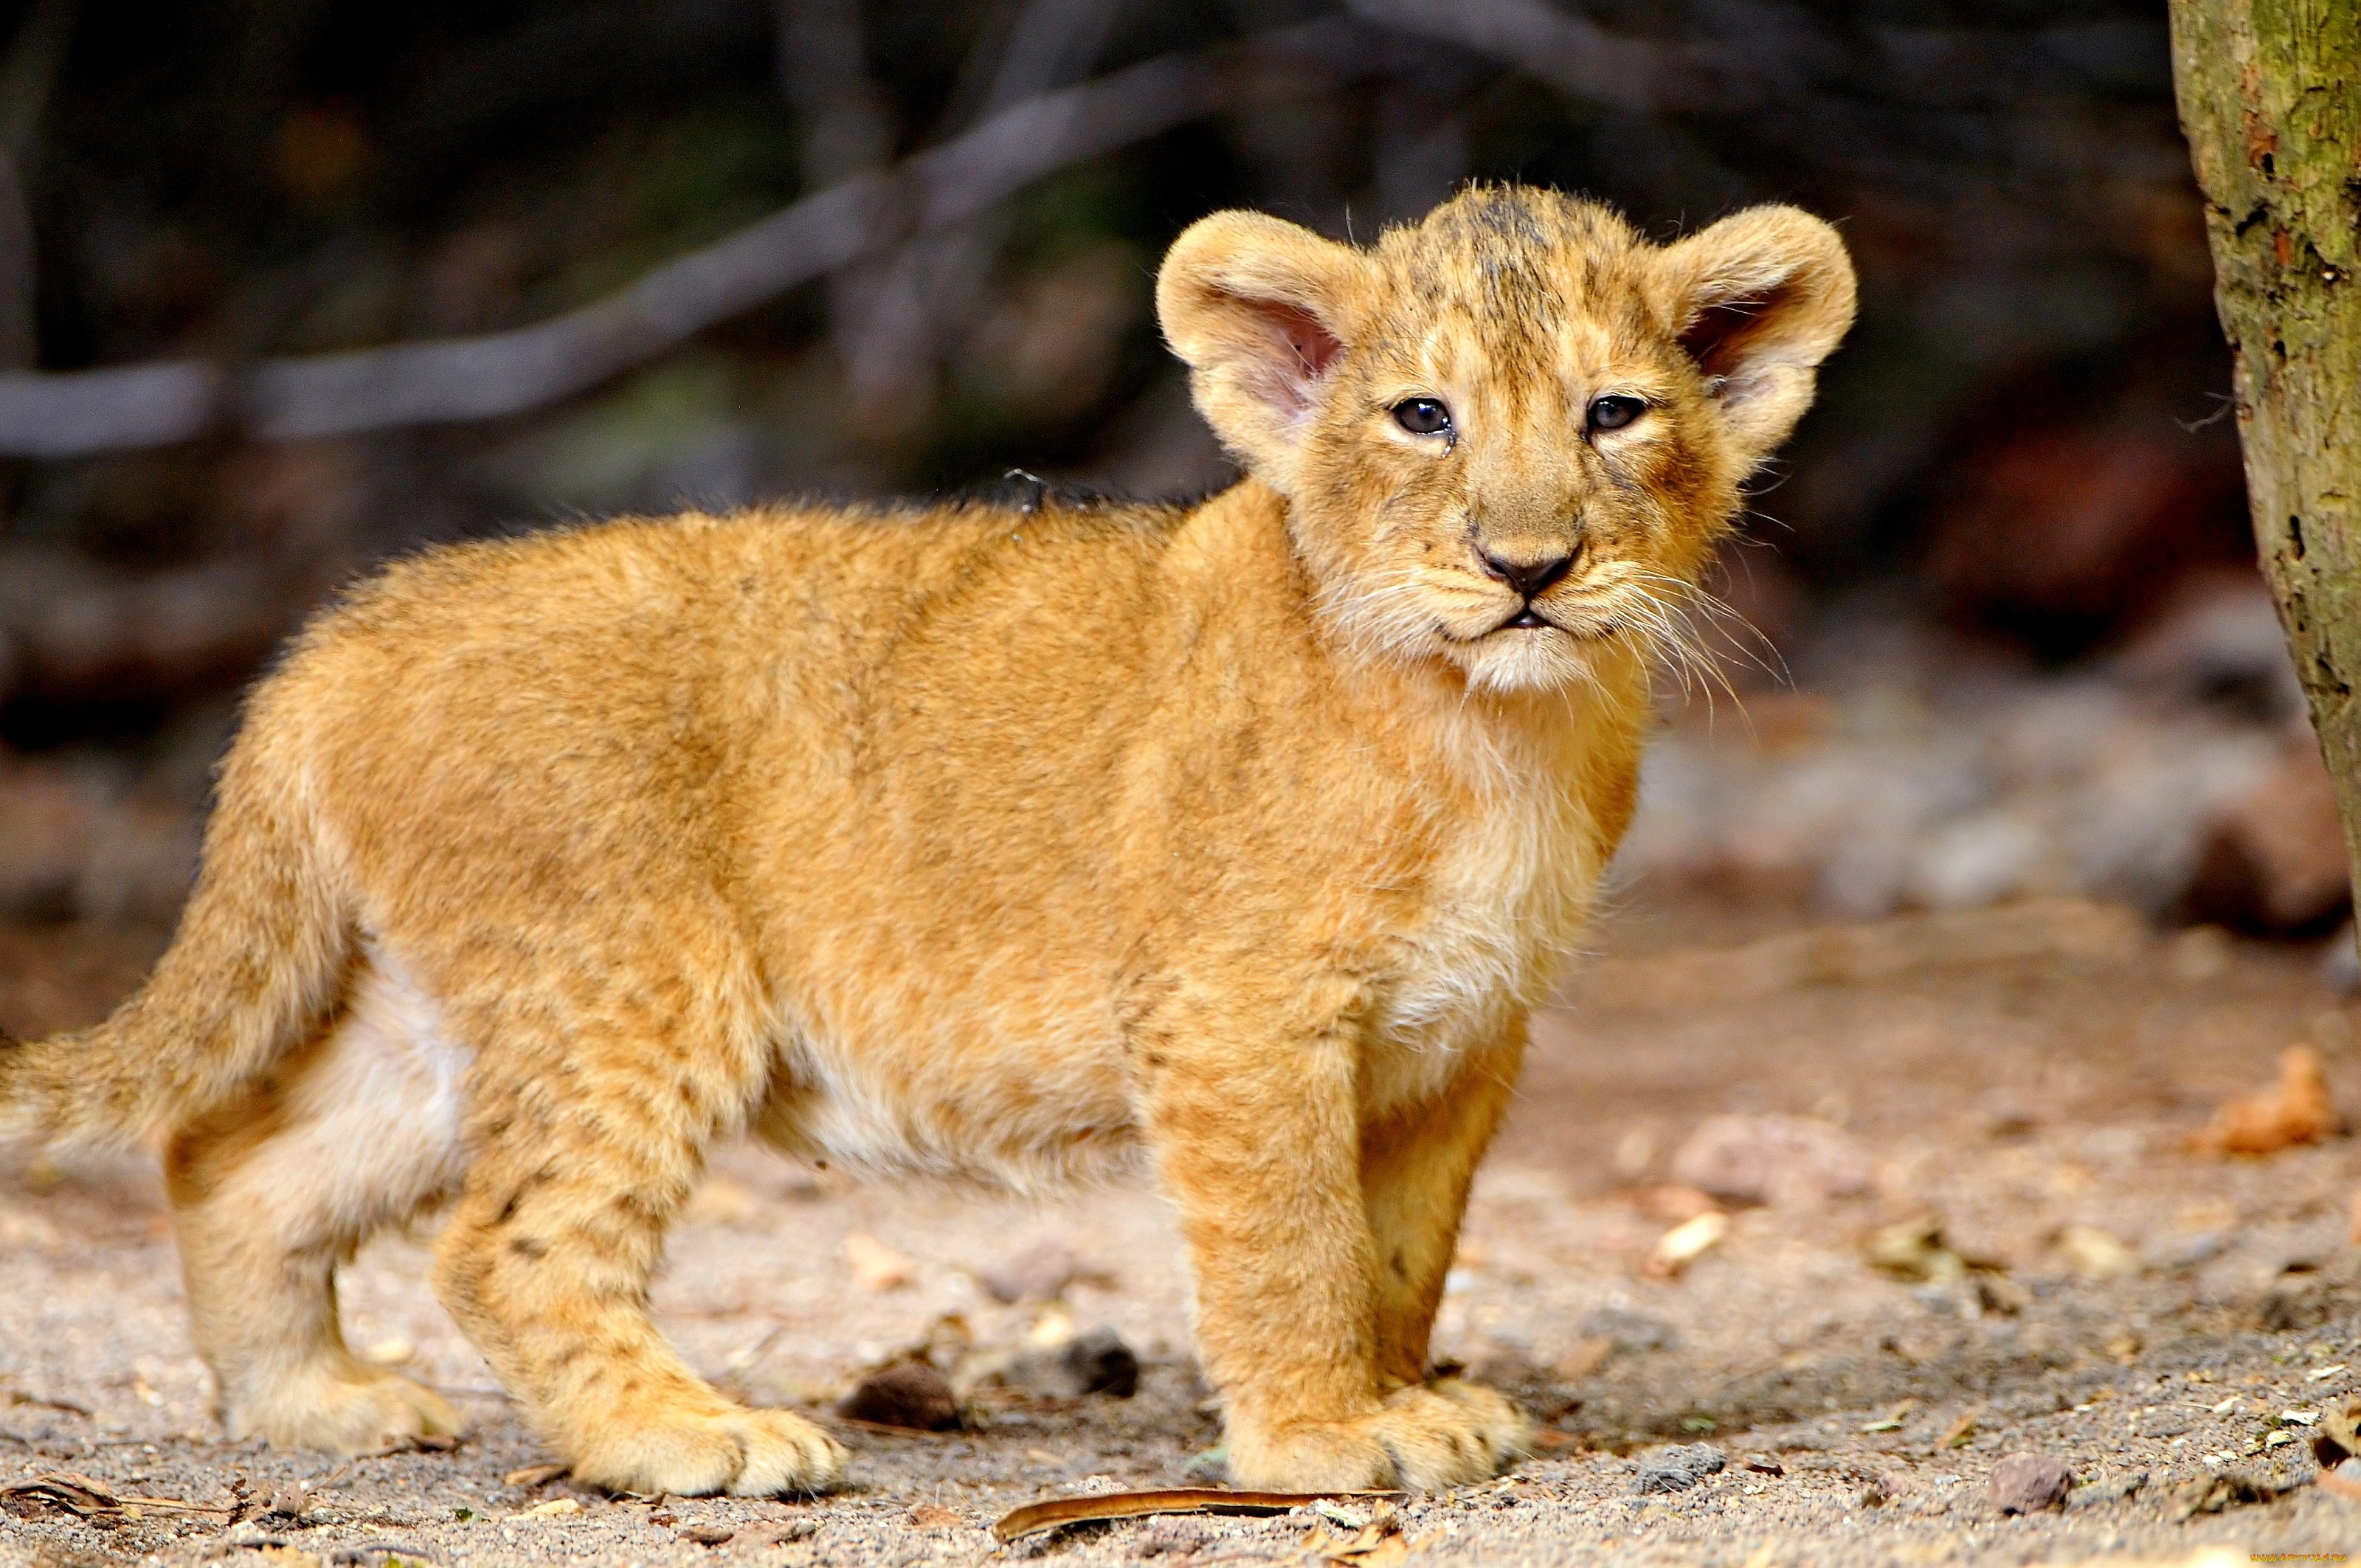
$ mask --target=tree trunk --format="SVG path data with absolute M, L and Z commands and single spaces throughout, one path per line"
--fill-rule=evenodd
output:
M 2171 34 L 2178 106 L 2204 200 L 2220 319 L 2235 356 L 2235 400 L 2255 535 L 2339 803 L 2349 861 L 2361 876 L 2361 8 L 2351 0 L 2171 0 Z

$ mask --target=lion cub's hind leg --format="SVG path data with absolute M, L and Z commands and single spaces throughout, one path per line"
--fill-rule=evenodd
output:
M 579 954 L 579 970 L 478 986 L 485 1002 L 467 1021 L 469 1036 L 485 1042 L 472 1111 L 475 1153 L 455 1211 L 437 1245 L 435 1284 L 442 1299 L 584 1484 L 639 1494 L 766 1496 L 825 1491 L 841 1481 L 844 1453 L 818 1425 L 792 1412 L 741 1406 L 696 1376 L 649 1319 L 647 1298 L 666 1228 L 691 1193 L 709 1140 L 760 1100 L 771 1069 L 760 1030 L 715 998 L 752 992 L 708 970 L 702 985 L 651 969 L 664 959 L 628 950 Z M 659 923 L 677 934 L 694 929 L 691 916 Z
M 376 1228 L 403 1220 L 456 1181 L 460 1167 L 458 1135 L 461 1059 L 434 1033 L 424 1002 L 381 959 L 361 965 L 345 1012 L 320 1038 L 240 1099 L 172 1135 L 165 1167 L 197 1348 L 216 1375 L 223 1423 L 233 1440 L 260 1434 L 276 1445 L 352 1454 L 422 1436 L 459 1431 L 458 1416 L 440 1396 L 407 1378 L 357 1361 L 346 1347 L 338 1323 L 334 1270 Z

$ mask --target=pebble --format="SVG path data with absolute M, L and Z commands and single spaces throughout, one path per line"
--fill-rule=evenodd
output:
M 1137 1355 L 1112 1328 L 1102 1327 L 1076 1336 L 1055 1350 L 1026 1353 L 1015 1358 L 1003 1375 L 1004 1382 L 1027 1393 L 1046 1398 L 1078 1398 L 1096 1393 L 1128 1399 L 1137 1391 L 1140 1367 Z
M 850 1419 L 914 1431 L 942 1431 L 957 1426 L 961 1417 L 960 1404 L 947 1378 L 930 1364 L 906 1360 L 869 1373 L 840 1406 L 840 1413 Z
M 1585 1339 L 1607 1339 L 1626 1351 L 1668 1350 L 1678 1347 L 1678 1332 L 1667 1321 L 1611 1305 L 1595 1310 L 1583 1318 L 1578 1329 Z
M 2042 1454 L 2016 1454 L 2001 1459 L 1993 1467 L 1989 1479 L 1989 1495 L 1994 1507 L 2003 1514 L 2029 1514 L 2061 1506 L 2074 1481 L 2070 1470 L 2062 1461 Z
M 1720 1114 L 1704 1120 L 1675 1154 L 1672 1168 L 1675 1179 L 1727 1201 L 1806 1209 L 1869 1190 L 1874 1169 L 1867 1153 L 1841 1128 L 1814 1118 L 1771 1114 Z
M 999 1303 L 1044 1302 L 1059 1299 L 1076 1277 L 1080 1268 L 1073 1252 L 1063 1244 L 1052 1239 L 1042 1241 L 985 1266 L 975 1276 L 989 1295 Z
M 1721 1472 L 1728 1463 L 1725 1453 L 1709 1444 L 1672 1445 L 1646 1456 L 1639 1464 L 1634 1483 L 1634 1494 L 1645 1495 L 1683 1491 L 1695 1486 L 1707 1476 Z

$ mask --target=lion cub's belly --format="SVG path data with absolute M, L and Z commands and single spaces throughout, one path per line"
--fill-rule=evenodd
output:
M 1054 1022 L 997 1031 L 979 1021 L 968 1031 L 952 1020 L 889 1039 L 855 1041 L 801 1031 L 787 1044 L 755 1131 L 791 1156 L 868 1171 L 975 1180 L 1025 1191 L 1126 1174 L 1140 1168 L 1142 1150 L 1118 1054 L 1098 1030 L 1059 1028 Z
M 867 1048 L 785 1030 L 776 1072 L 752 1130 L 797 1157 L 873 1171 L 979 1179 L 1025 1189 L 1124 1173 L 1138 1165 L 1139 1147 L 1115 1059 L 1101 1039 L 1045 1029 L 1018 1039 Z M 355 970 L 343 1015 L 305 1064 L 287 1100 L 303 1135 L 284 1151 L 310 1189 L 350 1190 L 349 1204 L 365 1209 L 381 1194 L 423 1199 L 455 1186 L 467 1165 L 463 1131 L 473 1051 L 449 1036 L 435 1000 L 396 957 L 373 945 Z

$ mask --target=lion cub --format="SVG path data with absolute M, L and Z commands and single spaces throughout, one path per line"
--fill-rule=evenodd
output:
M 1160 323 L 1246 478 L 1197 505 L 1103 503 L 880 511 L 795 506 L 609 524 L 433 551 L 388 571 L 316 620 L 253 698 L 221 776 L 201 875 L 176 940 L 142 992 L 96 1030 L 0 1050 L 0 1134 L 63 1140 L 161 1131 L 197 1347 L 214 1371 L 229 1434 L 347 1453 L 457 1425 L 441 1398 L 349 1354 L 337 1329 L 334 1269 L 372 1231 L 447 1199 L 433 1273 L 437 1294 L 580 1481 L 642 1493 L 801 1493 L 840 1481 L 843 1451 L 810 1420 L 733 1403 L 693 1374 L 649 1320 L 650 1275 L 714 1140 L 751 1128 L 787 1151 L 882 1170 L 974 1175 L 1015 1184 L 1144 1168 L 1174 1206 L 1193 1262 L 1202 1365 L 1223 1397 L 1235 1479 L 1267 1488 L 1434 1487 L 1488 1477 L 1519 1451 L 1522 1420 L 1499 1394 L 1432 1372 L 1427 1341 L 1471 1179 L 1516 1078 L 1526 1028 L 1631 812 L 1655 641 L 1738 508 L 1741 483 L 1792 428 L 1854 311 L 1853 272 L 1830 226 L 1791 208 L 1758 208 L 1660 247 L 1601 207 L 1537 189 L 1482 187 L 1359 250 L 1248 212 L 1207 217 L 1171 247 L 1156 288 Z

